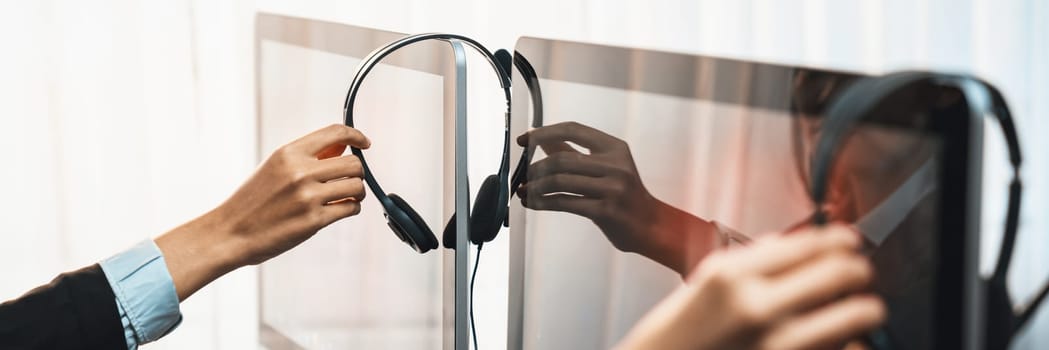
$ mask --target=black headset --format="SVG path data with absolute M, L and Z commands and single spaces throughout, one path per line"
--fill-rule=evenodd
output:
M 975 102 L 981 100 L 984 92 L 988 93 L 991 99 L 990 104 L 1006 141 L 1013 174 L 1010 182 L 1008 204 L 1002 243 L 994 273 L 986 283 L 988 288 L 986 303 L 987 320 L 986 345 L 988 349 L 1005 349 L 1013 337 L 1031 317 L 1049 291 L 1049 285 L 1044 286 L 1025 310 L 1015 311 L 1006 286 L 1006 279 L 1016 236 L 1021 205 L 1022 187 L 1020 168 L 1022 161 L 1020 145 L 1010 112 L 1001 93 L 991 85 L 972 77 L 922 72 L 900 72 L 878 77 L 863 78 L 847 88 L 829 105 L 812 158 L 810 183 L 811 195 L 817 209 L 813 219 L 816 224 L 825 224 L 828 219 L 823 209 L 833 163 L 841 142 L 854 126 L 896 92 L 912 87 L 931 84 L 955 88 L 963 94 L 972 115 L 985 114 Z
M 534 68 L 528 60 L 518 52 L 515 52 L 513 61 L 514 65 L 521 74 L 531 97 L 532 111 L 533 117 L 531 127 L 538 128 L 543 126 L 543 108 L 542 93 L 539 81 Z M 529 144 L 523 151 L 511 178 L 511 185 L 510 190 L 515 193 L 527 179 L 527 171 L 532 159 L 536 145 Z
M 470 240 L 477 245 L 492 240 L 498 232 L 502 223 L 506 221 L 509 197 L 509 189 L 508 180 L 509 166 L 510 90 L 510 79 L 504 62 L 475 40 L 460 35 L 439 33 L 426 33 L 406 36 L 372 52 L 361 62 L 348 90 L 344 105 L 344 123 L 348 126 L 354 126 L 354 104 L 359 90 L 366 76 L 385 57 L 397 50 L 414 43 L 430 40 L 450 41 L 455 40 L 463 42 L 486 58 L 497 75 L 506 100 L 504 143 L 498 173 L 486 177 L 479 190 L 469 217 Z M 385 194 L 368 165 L 361 149 L 351 146 L 351 152 L 360 159 L 364 172 L 364 178 L 375 197 L 382 205 L 388 225 L 401 240 L 421 254 L 438 247 L 438 241 L 433 232 L 417 212 L 401 197 L 393 193 Z M 454 237 L 456 219 L 454 213 L 445 229 L 446 245 L 449 245 L 448 237 Z
M 494 56 L 505 72 L 511 72 L 510 65 L 514 66 L 522 76 L 530 95 L 533 115 L 533 128 L 542 126 L 543 109 L 542 98 L 538 78 L 532 65 L 523 55 L 515 51 L 512 59 L 506 50 L 501 49 L 496 51 Z M 511 177 L 508 196 L 512 196 L 525 180 L 527 169 L 531 162 L 534 147 L 530 146 L 524 149 Z M 475 236 L 471 225 L 471 242 L 478 245 L 493 240 L 498 232 L 499 227 L 493 227 L 491 233 L 480 232 Z M 443 244 L 445 248 L 455 249 L 454 214 L 452 219 L 443 234 Z M 503 212 L 501 222 L 504 227 L 509 227 L 509 208 Z M 501 203 L 505 206 L 508 202 L 501 202 L 492 204 L 494 205 Z M 475 206 L 475 210 L 482 203 L 478 202 Z

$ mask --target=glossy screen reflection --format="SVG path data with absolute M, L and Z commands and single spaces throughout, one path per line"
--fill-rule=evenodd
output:
M 451 314 L 454 277 L 451 272 L 454 252 L 446 251 L 421 255 L 408 248 L 387 227 L 381 206 L 369 195 L 362 203 L 361 215 L 329 225 L 297 248 L 260 266 L 260 334 L 263 344 L 269 349 L 338 348 L 441 349 L 452 340 Z M 419 43 L 389 56 L 364 82 L 356 105 L 357 125 L 373 142 L 369 154 L 370 165 L 386 187 L 404 195 L 429 225 L 439 228 L 454 209 L 450 174 L 452 129 L 445 129 L 446 119 L 446 76 L 454 69 L 445 58 L 452 55 L 447 43 Z M 360 60 L 373 49 L 401 36 L 397 33 L 273 15 L 259 15 L 258 64 L 259 152 L 261 156 L 308 132 L 332 123 L 342 123 L 342 105 L 349 83 Z
M 563 348 L 600 349 L 612 347 L 653 305 L 681 283 L 681 278 L 713 250 L 737 247 L 770 232 L 784 232 L 808 223 L 815 209 L 808 194 L 808 156 L 819 127 L 821 111 L 838 90 L 852 82 L 857 76 L 727 60 L 525 38 L 516 47 L 536 68 L 543 99 L 543 125 L 519 140 L 535 151 L 525 184 L 518 191 L 522 201 L 514 204 L 515 225 L 511 250 L 511 284 L 521 282 L 520 294 L 511 294 L 511 345 L 529 349 Z M 866 123 L 847 139 L 833 172 L 828 210 L 832 220 L 854 224 L 863 234 L 878 275 L 873 288 L 886 298 L 891 318 L 880 339 L 902 349 L 931 348 L 932 295 L 936 257 L 937 202 L 939 141 L 930 135 L 885 124 Z M 527 91 L 515 83 L 515 115 L 529 115 Z M 515 122 L 515 136 L 531 128 L 520 117 Z M 895 115 L 889 119 L 921 116 Z

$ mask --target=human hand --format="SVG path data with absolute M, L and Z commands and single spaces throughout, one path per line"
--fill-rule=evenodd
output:
M 231 197 L 214 210 L 157 238 L 156 243 L 163 253 L 181 300 L 221 275 L 241 266 L 259 264 L 296 246 L 312 236 L 320 229 L 340 219 L 358 214 L 361 208 L 360 202 L 364 197 L 363 170 L 360 160 L 354 155 L 341 156 L 348 144 L 360 148 L 369 148 L 370 142 L 360 131 L 337 123 L 315 131 L 276 150 Z
M 839 348 L 881 324 L 886 316 L 885 306 L 878 297 L 864 292 L 874 276 L 869 262 L 857 252 L 861 240 L 856 233 L 842 226 L 832 226 L 825 228 L 810 228 L 789 234 L 760 238 L 750 246 L 713 253 L 701 263 L 683 285 L 660 303 L 635 326 L 620 345 L 620 349 L 774 349 L 778 350 Z
M 516 139 L 520 146 L 540 147 L 548 156 L 528 166 L 526 182 L 516 191 L 524 207 L 531 209 L 567 212 L 588 218 L 597 225 L 613 246 L 622 251 L 639 253 L 685 275 L 704 256 L 719 245 L 716 229 L 711 223 L 691 215 L 655 198 L 644 186 L 627 143 L 602 131 L 574 122 L 565 122 L 534 129 Z M 586 153 L 575 150 L 569 142 L 587 149 Z
M 574 122 L 564 122 L 531 130 L 517 139 L 517 144 L 539 146 L 548 156 L 530 165 L 527 172 L 527 180 L 516 190 L 524 206 L 530 209 L 569 212 L 589 218 L 601 229 L 616 248 L 625 251 L 636 251 L 646 244 L 644 234 L 656 217 L 655 208 L 658 200 L 651 195 L 642 183 L 627 143 L 596 129 Z M 568 141 L 587 149 L 589 153 L 583 153 L 570 146 Z

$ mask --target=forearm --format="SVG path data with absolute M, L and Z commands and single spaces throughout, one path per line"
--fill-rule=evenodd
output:
M 657 201 L 655 219 L 648 230 L 651 237 L 650 244 L 643 249 L 639 253 L 685 276 L 695 267 L 697 263 L 721 245 L 721 241 L 716 225 L 663 202 Z
M 156 238 L 155 242 L 162 252 L 167 266 L 175 286 L 179 301 L 184 300 L 200 289 L 221 276 L 242 266 L 241 259 L 236 253 L 242 250 L 236 246 L 235 237 L 224 223 L 217 209 L 182 225 Z

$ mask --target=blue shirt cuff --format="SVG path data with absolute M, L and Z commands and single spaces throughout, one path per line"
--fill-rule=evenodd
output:
M 102 261 L 100 265 L 116 297 L 117 306 L 122 320 L 129 349 L 135 349 L 139 345 L 154 341 L 173 331 L 182 321 L 178 299 L 173 281 L 160 250 L 150 238 L 125 251 Z

